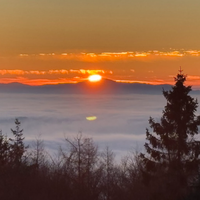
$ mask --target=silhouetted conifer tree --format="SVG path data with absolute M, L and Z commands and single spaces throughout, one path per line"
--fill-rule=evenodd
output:
M 21 124 L 17 118 L 15 121 L 15 125 L 16 125 L 15 129 L 11 129 L 11 131 L 14 137 L 14 139 L 9 139 L 11 142 L 11 159 L 13 163 L 13 165 L 19 166 L 22 162 L 23 160 L 23 156 L 26 151 L 27 147 L 26 145 L 25 147 L 23 133 L 23 129 L 20 129 L 20 126 Z
M 200 117 L 195 115 L 198 105 L 197 101 L 188 94 L 191 90 L 191 86 L 185 86 L 186 76 L 180 72 L 175 78 L 175 85 L 173 86 L 171 91 L 163 91 L 163 94 L 167 101 L 167 104 L 164 109 L 160 122 L 156 122 L 151 116 L 149 120 L 149 124 L 153 131 L 152 134 L 147 128 L 146 135 L 147 143 L 144 144 L 148 155 L 140 154 L 143 161 L 145 170 L 144 179 L 147 183 L 153 179 L 156 173 L 160 179 L 162 177 L 161 183 L 168 184 L 169 187 L 167 192 L 169 193 L 170 187 L 176 183 L 176 188 L 183 189 L 188 187 L 198 171 L 200 150 L 200 142 L 195 140 L 194 136 L 198 133 L 198 125 L 200 125 Z M 177 195 L 174 192 L 173 195 L 179 197 L 181 192 L 176 191 Z

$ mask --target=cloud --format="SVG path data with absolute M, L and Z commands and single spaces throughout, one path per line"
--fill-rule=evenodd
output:
M 112 72 L 113 71 L 100 70 L 96 70 L 84 69 L 80 69 L 76 70 L 70 69 L 72 70 L 68 70 L 72 73 L 85 74 L 89 75 L 96 74 L 111 74 Z
M 92 137 L 101 149 L 102 149 L 108 146 L 116 152 L 122 154 L 124 154 L 131 150 L 138 144 L 142 149 L 145 141 L 145 129 L 149 127 L 148 122 L 149 116 L 153 116 L 157 122 L 162 114 L 162 108 L 166 105 L 162 95 L 118 95 L 114 96 L 104 95 L 72 95 L 68 96 L 67 94 L 57 95 L 50 94 L 46 95 L 30 94 L 3 94 L 1 100 L 1 112 L 0 121 L 2 131 L 11 137 L 10 128 L 15 128 L 14 121 L 17 117 L 21 122 L 25 138 L 29 141 L 34 140 L 37 135 L 41 134 L 49 149 L 57 150 L 59 145 L 64 145 L 64 137 L 73 138 L 81 131 L 84 137 Z M 92 115 L 90 114 L 97 116 L 97 120 L 93 121 L 86 120 L 86 116 Z
M 4 75 L 8 74 L 13 75 L 23 75 L 27 72 L 26 71 L 20 70 L 0 70 L 0 75 Z
M 64 81 L 71 82 L 76 82 L 86 80 L 89 75 L 94 74 L 99 74 L 106 78 L 123 82 L 137 82 L 154 84 L 165 83 L 173 84 L 173 78 L 168 78 L 168 74 L 174 74 L 177 72 L 178 66 L 186 66 L 184 70 L 188 73 L 198 75 L 198 72 L 194 73 L 198 64 L 195 60 L 200 58 L 198 50 L 179 50 L 171 49 L 168 51 L 161 51 L 157 50 L 147 51 L 132 51 L 110 52 L 71 52 L 49 53 L 27 54 L 26 52 L 21 54 L 20 57 L 15 57 L 12 59 L 2 59 L 0 74 L 0 82 L 4 83 L 10 80 L 15 82 L 24 78 L 25 82 L 24 83 L 34 84 L 38 85 L 42 83 L 47 84 L 56 83 L 64 83 Z M 195 84 L 200 83 L 196 78 L 193 78 Z M 192 62 L 192 66 L 187 68 L 187 66 Z M 188 80 L 193 81 L 189 77 Z M 194 84 L 187 82 L 190 84 Z
M 0 70 L 0 75 L 4 75 L 8 74 L 13 75 L 23 75 L 30 74 L 37 75 L 52 74 L 68 74 L 68 70 L 67 70 L 61 69 L 63 70 L 50 70 L 46 71 L 32 70 L 29 71 L 25 70 Z
M 94 74 L 112 74 L 113 72 L 109 70 L 104 70 L 96 69 L 98 70 L 84 69 L 71 69 L 67 70 L 65 69 L 61 69 L 59 70 L 46 70 L 48 71 L 33 70 L 27 71 L 29 70 L 0 70 L 0 75 L 46 75 L 55 74 L 53 75 L 60 74 L 68 74 L 70 73 L 85 74 L 89 75 Z
M 53 53 L 49 53 L 29 54 L 23 53 L 18 56 L 22 57 L 37 57 L 42 58 L 47 57 L 47 58 L 51 57 L 55 59 L 60 59 L 77 60 L 91 62 L 110 60 L 133 59 L 155 57 L 175 57 L 194 56 L 200 56 L 200 50 L 179 50 L 163 51 L 154 50 L 150 51 L 140 51 L 142 52 L 137 51 L 117 52 L 104 52 L 98 53 L 92 52 L 84 53 L 86 52 L 74 53 L 68 53 L 64 52 L 59 54 Z
M 188 53 L 186 54 L 193 56 L 200 56 L 200 51 L 198 50 L 190 50 L 185 52 Z
M 28 54 L 19 54 L 20 57 L 28 57 L 30 55 Z
M 190 80 L 198 80 L 199 81 L 200 80 L 200 76 L 187 76 L 187 79 Z
M 69 74 L 69 71 L 64 69 L 60 69 L 62 70 L 51 70 L 47 71 L 47 74 Z
M 151 54 L 147 53 L 137 53 L 133 56 L 138 57 L 145 57 Z

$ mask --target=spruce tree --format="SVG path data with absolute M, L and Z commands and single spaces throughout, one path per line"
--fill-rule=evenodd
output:
M 192 91 L 191 86 L 185 86 L 186 76 L 182 74 L 180 69 L 180 73 L 175 77 L 175 84 L 170 91 L 163 91 L 163 94 L 167 102 L 166 106 L 164 107 L 163 114 L 159 122 L 150 117 L 149 122 L 152 133 L 147 128 L 146 133 L 146 138 L 149 142 L 145 143 L 145 148 L 148 154 L 141 154 L 141 157 L 144 164 L 145 173 L 144 174 L 147 182 L 152 180 L 154 178 L 155 180 L 156 175 L 161 174 L 160 177 L 164 174 L 166 179 L 162 179 L 166 181 L 168 185 L 173 184 L 175 179 L 180 188 L 187 188 L 190 186 L 193 179 L 198 172 L 199 163 L 200 147 L 200 142 L 195 140 L 195 135 L 198 134 L 198 127 L 200 124 L 200 116 L 196 116 L 195 114 L 196 110 L 197 112 L 198 102 L 188 94 Z
M 20 129 L 21 122 L 20 124 L 20 122 L 17 118 L 15 121 L 15 125 L 16 125 L 15 129 L 11 129 L 11 131 L 14 137 L 14 139 L 9 139 L 11 142 L 10 146 L 11 148 L 10 153 L 11 161 L 14 167 L 15 166 L 20 166 L 23 162 L 24 161 L 23 158 L 24 155 L 28 146 L 25 146 L 24 141 L 25 138 L 23 136 L 23 129 Z

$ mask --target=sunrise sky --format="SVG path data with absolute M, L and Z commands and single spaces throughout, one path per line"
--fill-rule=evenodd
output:
M 180 66 L 188 76 L 187 83 L 197 87 L 200 86 L 200 11 L 200 0 L 142 0 L 138 1 L 134 0 L 64 0 L 0 0 L 0 83 L 18 82 L 33 85 L 65 83 L 75 83 L 84 80 L 91 74 L 99 74 L 106 78 L 118 81 L 127 82 L 138 82 L 155 84 L 174 83 L 173 78 L 178 71 Z

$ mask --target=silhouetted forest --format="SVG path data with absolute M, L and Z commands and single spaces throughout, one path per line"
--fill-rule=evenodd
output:
M 180 72 L 175 79 L 175 84 L 170 91 L 163 91 L 163 94 L 166 99 L 167 103 L 163 111 L 161 119 L 157 121 L 150 117 L 149 122 L 151 130 L 146 129 L 146 134 L 145 153 L 136 152 L 123 157 L 120 162 L 116 162 L 114 154 L 108 147 L 103 151 L 99 151 L 97 145 L 93 142 L 92 138 L 85 138 L 80 134 L 71 139 L 65 137 L 66 148 L 59 148 L 56 158 L 45 151 L 43 139 L 37 138 L 31 147 L 25 145 L 25 141 L 24 132 L 18 119 L 15 120 L 15 129 L 11 129 L 12 137 L 9 138 L 1 132 L 0 135 L 0 199 L 5 200 L 56 200 L 145 200 L 200 200 L 200 174 L 199 170 L 200 152 L 200 142 L 194 138 L 198 133 L 198 127 L 200 124 L 200 117 L 195 115 L 198 105 L 197 101 L 189 95 L 191 88 L 190 86 L 185 86 L 186 76 Z

